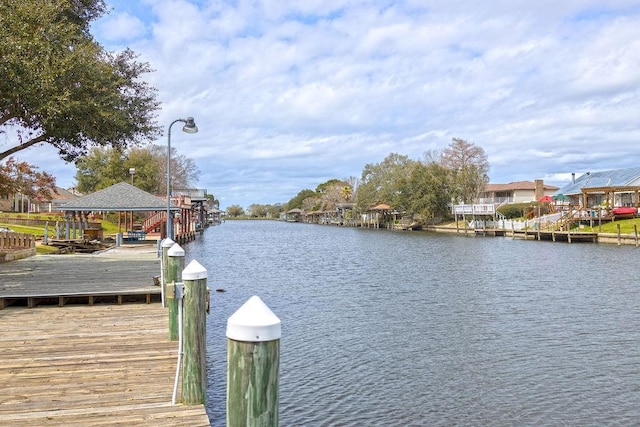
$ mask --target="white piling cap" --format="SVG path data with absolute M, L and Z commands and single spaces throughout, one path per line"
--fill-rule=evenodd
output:
M 253 296 L 243 305 L 227 320 L 226 337 L 237 341 L 252 342 L 261 342 L 277 340 L 281 338 L 281 321 L 258 296 Z
M 167 252 L 167 256 L 176 257 L 183 257 L 185 256 L 185 252 L 184 250 L 179 244 L 175 243 L 169 248 Z
M 182 272 L 182 280 L 192 280 L 207 279 L 207 271 L 200 263 L 193 259 Z
M 165 238 L 162 242 L 162 248 L 169 248 L 176 243 L 170 238 Z

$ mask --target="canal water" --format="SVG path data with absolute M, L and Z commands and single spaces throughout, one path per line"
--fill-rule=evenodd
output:
M 252 295 L 258 295 L 282 321 L 280 393 L 280 426 L 390 426 L 635 425 L 640 419 L 640 249 L 630 246 L 524 241 L 501 237 L 472 237 L 420 232 L 398 232 L 267 221 L 230 221 L 209 229 L 196 241 L 185 245 L 187 262 L 194 258 L 208 269 L 208 287 L 226 289 L 224 293 L 212 292 L 212 309 L 207 322 L 207 410 L 214 426 L 225 426 L 226 360 L 226 320 Z

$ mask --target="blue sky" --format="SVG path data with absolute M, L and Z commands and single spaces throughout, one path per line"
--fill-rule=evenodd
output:
M 572 173 L 640 166 L 640 3 L 633 1 L 561 1 L 496 0 L 489 2 L 466 1 L 280 0 L 193 1 L 181 0 L 107 1 L 113 11 L 94 25 L 94 36 L 111 52 L 130 47 L 156 70 L 146 78 L 158 89 L 162 107 L 158 122 L 166 126 L 178 117 L 194 116 L 201 132 L 190 136 L 172 129 L 172 147 L 194 159 L 201 173 L 198 186 L 215 194 L 223 206 L 286 202 L 299 192 L 333 178 L 359 177 L 365 164 L 381 162 L 392 151 L 422 160 L 425 152 L 445 148 L 454 136 L 480 145 L 489 156 L 491 183 L 541 179 L 560 187 L 569 181 Z M 55 151 L 50 151 L 46 161 L 33 162 L 56 175 L 61 186 L 73 186 L 74 167 L 56 159 Z M 39 148 L 22 156 L 43 159 L 47 149 Z M 156 142 L 166 146 L 166 136 Z

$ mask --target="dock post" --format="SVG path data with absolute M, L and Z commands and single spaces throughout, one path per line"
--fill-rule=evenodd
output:
M 226 332 L 227 338 L 227 401 L 226 406 L 227 426 L 231 427 L 252 425 L 269 426 L 278 426 L 279 420 L 279 361 L 281 330 L 281 321 L 264 303 L 259 297 L 253 296 L 228 319 Z
M 635 242 L 635 246 L 638 247 L 639 241 L 638 242 L 638 237 L 637 224 L 634 224 L 634 230 Z
M 620 246 L 621 244 L 621 228 L 619 223 L 615 225 L 617 225 L 617 245 Z
M 183 348 L 184 352 L 182 382 L 182 403 L 186 405 L 197 405 L 205 403 L 206 381 L 206 339 L 207 283 L 207 270 L 194 259 L 182 272 L 182 278 L 184 285 L 183 306 Z
M 184 269 L 184 263 L 185 251 L 180 245 L 176 243 L 169 248 L 167 252 L 167 264 L 166 273 L 167 275 L 166 284 L 182 282 L 182 272 Z M 169 310 L 169 317 L 168 321 L 169 329 L 169 341 L 177 341 L 179 337 L 178 322 L 178 299 L 172 298 L 167 298 L 166 303 Z
M 167 274 L 166 270 L 167 268 L 168 260 L 167 253 L 169 248 L 175 244 L 173 240 L 169 238 L 165 238 L 162 242 L 161 269 L 161 294 L 162 306 L 166 307 L 166 300 L 165 296 L 166 294 Z

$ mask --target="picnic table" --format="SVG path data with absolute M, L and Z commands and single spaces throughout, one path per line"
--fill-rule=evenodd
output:
M 145 231 L 141 230 L 128 230 L 127 233 L 127 241 L 134 241 L 145 240 L 146 236 L 146 235 Z

